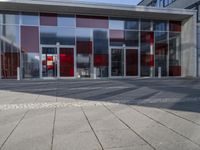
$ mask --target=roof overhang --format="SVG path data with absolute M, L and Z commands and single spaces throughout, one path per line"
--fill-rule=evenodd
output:
M 20 11 L 41 12 L 63 13 L 87 14 L 94 15 L 108 16 L 115 17 L 141 18 L 148 19 L 174 20 L 180 20 L 180 21 L 188 18 L 196 14 L 195 10 L 178 9 L 164 8 L 157 8 L 140 6 L 126 5 L 112 4 L 98 3 L 78 2 L 63 0 L 0 0 L 0 10 Z

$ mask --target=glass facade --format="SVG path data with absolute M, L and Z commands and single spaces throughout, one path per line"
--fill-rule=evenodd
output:
M 1 70 L 0 78 L 5 79 L 17 79 L 17 68 L 20 67 L 21 75 L 22 78 L 71 78 L 95 78 L 141 76 L 142 77 L 150 77 L 159 76 L 160 71 L 162 76 L 181 76 L 181 22 L 177 21 L 159 20 L 152 20 L 124 18 L 118 18 L 103 16 L 94 16 L 70 14 L 41 13 L 19 12 L 2 12 L 0 15 L 0 59 L 0 72 Z

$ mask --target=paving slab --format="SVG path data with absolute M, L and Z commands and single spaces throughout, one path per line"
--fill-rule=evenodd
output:
M 139 107 L 135 106 L 132 108 L 134 108 L 159 122 L 171 129 L 180 134 L 181 135 L 182 135 L 189 139 L 195 143 L 199 144 L 200 147 L 200 126 L 176 116 L 159 109 L 155 108 Z
M 52 134 L 53 123 L 54 113 L 54 109 L 51 109 L 47 110 L 33 110 L 29 111 L 25 117 L 14 131 L 5 144 L 2 149 L 3 150 L 39 150 L 37 149 L 46 150 L 50 150 L 51 146 Z

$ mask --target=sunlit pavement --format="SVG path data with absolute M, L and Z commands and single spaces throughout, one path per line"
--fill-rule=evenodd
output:
M 56 80 L 14 81 L 15 80 L 0 81 L 0 149 L 5 150 L 102 150 L 172 150 L 200 150 L 200 79 L 122 79 L 120 80 Z

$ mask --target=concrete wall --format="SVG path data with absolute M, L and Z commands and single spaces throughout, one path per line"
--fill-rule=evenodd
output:
M 184 21 L 183 20 L 182 27 L 182 76 L 185 77 L 196 77 L 197 75 L 197 44 L 196 23 L 196 15 L 193 15 L 195 16 L 189 18 Z

